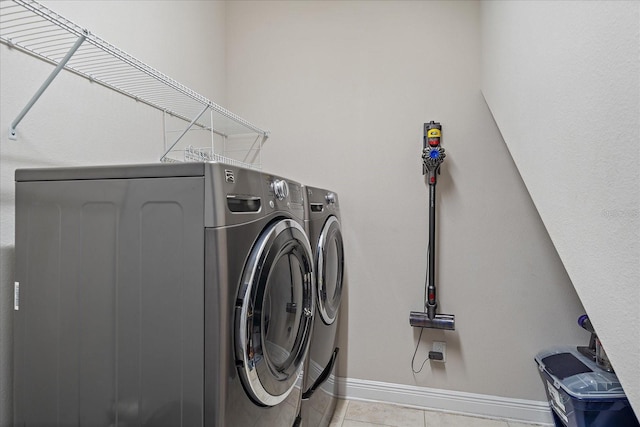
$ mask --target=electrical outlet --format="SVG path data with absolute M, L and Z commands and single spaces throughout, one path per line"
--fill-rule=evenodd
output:
M 446 342 L 444 342 L 434 341 L 432 345 L 432 351 L 437 353 L 441 353 L 442 355 L 442 359 L 440 360 L 432 359 L 433 361 L 442 362 L 442 363 L 446 362 Z

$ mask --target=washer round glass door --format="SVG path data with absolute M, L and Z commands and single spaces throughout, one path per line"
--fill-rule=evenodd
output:
M 343 278 L 344 258 L 343 241 L 339 222 L 335 216 L 330 216 L 323 227 L 318 242 L 316 258 L 316 262 L 318 301 L 318 308 L 323 322 L 329 325 L 335 321 L 339 309 L 342 292 Z
M 254 400 L 261 405 L 272 406 L 282 402 L 291 392 L 301 371 L 309 344 L 314 306 L 314 279 L 311 246 L 302 226 L 291 219 L 282 219 L 267 227 L 254 246 L 244 270 L 236 306 L 236 355 L 239 362 L 239 371 L 246 389 Z

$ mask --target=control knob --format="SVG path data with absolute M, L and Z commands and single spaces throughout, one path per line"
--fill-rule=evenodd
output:
M 335 193 L 331 192 L 325 196 L 325 198 L 328 204 L 335 204 L 336 202 L 336 197 Z
M 284 180 L 279 179 L 275 179 L 272 183 L 271 186 L 277 199 L 279 200 L 283 200 L 288 197 L 289 193 L 288 183 Z

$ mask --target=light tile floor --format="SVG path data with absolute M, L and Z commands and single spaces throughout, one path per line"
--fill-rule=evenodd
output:
M 329 427 L 532 427 L 538 425 L 507 421 L 481 418 L 409 408 L 390 404 L 343 400 L 338 400 L 336 411 Z

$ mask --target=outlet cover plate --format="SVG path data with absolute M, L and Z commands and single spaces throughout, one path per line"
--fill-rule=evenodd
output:
M 432 344 L 432 351 L 442 353 L 442 360 L 433 360 L 432 358 L 432 361 L 440 362 L 442 363 L 446 362 L 446 342 L 434 341 Z

